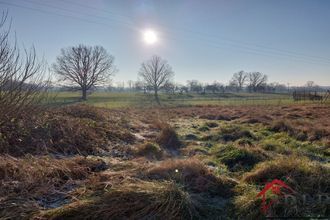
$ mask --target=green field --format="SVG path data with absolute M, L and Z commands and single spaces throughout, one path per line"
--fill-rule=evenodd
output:
M 290 104 L 294 103 L 291 94 L 259 93 L 222 93 L 220 94 L 161 94 L 160 99 L 163 106 L 182 106 L 205 105 L 275 105 Z M 100 107 L 112 108 L 129 107 L 142 107 L 144 106 L 157 105 L 152 94 L 134 93 L 121 93 L 101 92 L 97 92 L 90 95 L 85 103 Z M 80 93 L 76 92 L 57 92 L 59 93 L 52 92 L 47 102 L 50 105 L 66 105 L 80 102 Z M 310 101 L 305 101 L 302 103 L 310 103 Z

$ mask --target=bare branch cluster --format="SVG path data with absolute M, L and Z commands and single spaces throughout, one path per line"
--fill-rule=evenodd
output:
M 23 52 L 18 49 L 16 41 L 11 45 L 9 38 L 10 30 L 10 26 L 6 28 L 6 24 L 8 16 L 7 12 L 3 12 L 0 22 L 0 124 L 6 121 L 21 117 L 24 114 L 30 114 L 37 109 L 37 105 L 44 97 L 47 86 L 47 82 L 43 82 L 44 73 L 45 67 L 44 62 L 39 62 L 36 56 L 36 52 L 34 48 L 28 50 L 23 48 Z
M 237 91 L 242 91 L 247 81 L 249 74 L 243 71 L 238 71 L 240 72 L 234 73 L 234 74 L 231 81 L 230 82 L 231 85 L 237 88 Z
M 247 84 L 248 89 L 251 91 L 255 92 L 260 91 L 265 88 L 267 82 L 268 76 L 260 72 L 250 72 L 240 71 L 238 72 L 233 74 L 233 76 L 230 82 L 230 86 L 236 88 L 236 89 L 238 92 L 243 90 L 245 85 Z
M 249 86 L 251 90 L 255 92 L 266 85 L 268 77 L 264 74 L 260 72 L 252 72 L 248 74 L 249 78 Z

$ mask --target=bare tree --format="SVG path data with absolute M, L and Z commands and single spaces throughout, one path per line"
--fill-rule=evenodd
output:
M 177 84 L 178 91 L 180 94 L 187 93 L 188 93 L 189 89 L 187 86 L 179 84 L 178 86 Z
M 254 92 L 260 91 L 263 87 L 264 88 L 267 82 L 268 76 L 264 74 L 259 72 L 252 72 L 248 74 L 249 85 L 249 89 Z
M 55 64 L 53 64 L 53 69 L 59 76 L 61 81 L 69 83 L 69 85 L 78 85 L 82 92 L 82 99 L 85 100 L 87 99 L 87 91 L 97 86 L 105 84 L 110 81 L 110 77 L 113 75 L 116 70 L 114 63 L 114 57 L 108 54 L 106 50 L 100 46 L 96 46 L 92 47 L 90 46 L 80 45 L 60 50 L 61 54 L 58 56 Z
M 171 82 L 167 82 L 164 86 L 163 88 L 166 93 L 171 94 L 169 93 L 174 94 L 176 89 L 176 85 L 175 84 Z
M 143 91 L 144 93 L 148 92 L 146 90 L 146 87 L 145 82 L 140 81 L 136 81 L 134 85 L 134 90 L 140 92 L 138 91 Z
M 134 81 L 130 80 L 128 80 L 127 83 L 129 91 L 132 92 L 133 91 Z
M 318 90 L 318 86 L 319 87 L 314 81 L 307 81 L 305 85 L 305 89 L 308 91 L 314 91 Z
M 242 91 L 243 88 L 247 80 L 248 76 L 248 74 L 247 73 L 243 71 L 240 71 L 236 73 L 235 72 L 231 80 L 230 85 L 231 85 L 237 88 L 237 91 Z
M 189 88 L 190 92 L 202 93 L 203 91 L 203 87 L 202 83 L 197 80 L 189 80 L 187 81 L 187 85 Z
M 160 89 L 161 89 L 167 84 L 170 82 L 174 74 L 174 73 L 171 66 L 170 66 L 166 60 L 164 60 L 160 57 L 155 55 L 150 60 L 143 62 L 140 69 L 139 74 L 143 79 L 147 86 L 149 86 L 153 89 L 156 102 L 160 104 L 158 93 Z
M 0 19 L 0 125 L 6 121 L 12 121 L 25 115 L 30 115 L 38 109 L 37 106 L 44 97 L 47 81 L 43 83 L 43 79 L 45 67 L 44 62 L 39 62 L 37 59 L 35 49 L 33 48 L 29 50 L 25 49 L 21 52 L 18 48 L 16 41 L 13 42 L 9 39 L 10 35 L 10 25 L 6 28 L 6 24 L 8 13 L 5 11 Z

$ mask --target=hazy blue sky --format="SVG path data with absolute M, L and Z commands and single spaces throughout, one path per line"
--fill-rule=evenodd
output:
M 226 83 L 234 72 L 241 70 L 250 71 L 261 71 L 269 76 L 269 81 L 288 82 L 292 85 L 303 84 L 308 80 L 312 80 L 321 85 L 330 85 L 330 0 L 324 0 L 173 0 L 43 0 L 0 0 L 0 9 L 9 9 L 9 13 L 13 20 L 13 29 L 17 32 L 18 40 L 26 46 L 34 44 L 40 55 L 44 55 L 49 64 L 53 63 L 61 48 L 82 43 L 89 45 L 103 45 L 116 59 L 116 64 L 119 70 L 115 77 L 114 82 L 137 79 L 137 74 L 141 62 L 152 55 L 157 54 L 168 60 L 176 73 L 175 80 L 183 83 L 190 79 L 195 79 L 205 82 L 211 82 L 215 80 Z M 147 28 L 155 29 L 160 39 L 155 45 L 145 45 L 141 33 Z

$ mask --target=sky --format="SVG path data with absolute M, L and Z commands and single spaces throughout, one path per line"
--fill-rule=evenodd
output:
M 114 77 L 113 82 L 120 82 L 138 79 L 138 71 L 142 62 L 148 59 L 153 55 L 158 55 L 167 60 L 175 72 L 175 81 L 181 83 L 194 79 L 205 83 L 215 81 L 227 83 L 235 72 L 242 70 L 249 72 L 258 71 L 268 75 L 269 82 L 278 82 L 291 85 L 302 85 L 311 80 L 320 85 L 330 86 L 330 1 L 326 0 L 184 0 L 42 0 L 0 0 L 0 9 L 9 11 L 9 15 L 12 19 L 12 28 L 15 32 L 18 42 L 26 47 L 34 45 L 39 55 L 44 57 L 49 65 L 54 63 L 62 48 L 83 44 L 94 46 L 101 45 L 115 58 L 115 64 L 119 70 Z M 146 44 L 143 38 L 144 30 L 152 30 L 157 34 L 158 40 L 153 45 Z

